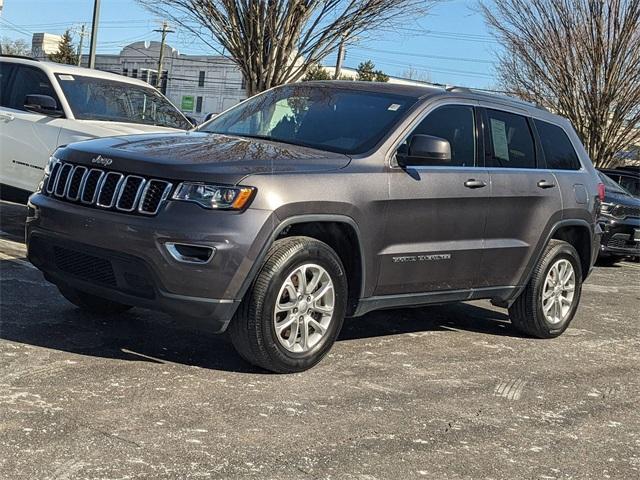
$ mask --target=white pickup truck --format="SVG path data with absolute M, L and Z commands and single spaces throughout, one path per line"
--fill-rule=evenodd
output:
M 19 57 L 0 56 L 0 184 L 29 192 L 34 192 L 42 178 L 45 166 L 52 152 L 60 145 L 98 137 L 155 132 L 166 132 L 191 129 L 193 125 L 171 102 L 158 91 L 143 81 L 115 74 L 89 69 Z

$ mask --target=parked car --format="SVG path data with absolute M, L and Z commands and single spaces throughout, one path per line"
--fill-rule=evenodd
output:
M 372 310 L 483 299 L 508 309 L 515 329 L 541 339 L 558 336 L 567 328 L 578 307 L 582 284 L 598 255 L 600 232 L 596 222 L 602 190 L 600 180 L 569 121 L 527 103 L 461 89 L 445 89 L 367 82 L 306 82 L 273 89 L 244 101 L 193 132 L 103 139 L 69 145 L 56 151 L 47 169 L 42 190 L 31 196 L 27 226 L 28 258 L 75 306 L 100 313 L 122 312 L 134 306 L 160 309 L 219 333 L 227 329 L 238 352 L 250 362 L 276 372 L 296 372 L 312 367 L 328 352 L 339 333 L 345 316 L 358 317 Z
M 629 166 L 627 167 L 618 167 L 614 169 L 600 169 L 600 171 L 607 175 L 611 179 L 623 187 L 628 192 L 637 197 L 640 197 L 640 167 L 633 167 Z
M 158 91 L 145 82 L 111 73 L 49 62 L 43 62 L 28 58 L 1 55 L 0 63 L 0 184 L 29 192 L 34 192 L 42 178 L 43 171 L 51 154 L 57 146 L 90 138 L 139 133 L 158 132 L 172 132 L 189 129 L 191 125 L 181 112 Z
M 599 222 L 603 232 L 599 258 L 602 263 L 614 264 L 626 257 L 640 258 L 640 198 L 636 197 L 600 170 L 599 175 L 605 187 L 605 198 L 602 204 Z

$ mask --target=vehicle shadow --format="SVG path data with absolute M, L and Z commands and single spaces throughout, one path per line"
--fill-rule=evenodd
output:
M 166 315 L 137 308 L 116 316 L 96 316 L 80 311 L 61 297 L 55 287 L 43 281 L 38 272 L 5 260 L 0 262 L 3 280 L 0 285 L 0 338 L 7 341 L 77 354 L 112 359 L 158 363 L 176 363 L 208 369 L 246 373 L 265 373 L 246 362 L 236 353 L 227 336 L 207 333 L 182 325 L 178 320 Z M 516 335 L 505 314 L 473 304 L 450 305 L 374 312 L 360 318 L 346 320 L 338 341 L 347 341 L 425 331 L 469 331 L 492 335 L 507 336 Z

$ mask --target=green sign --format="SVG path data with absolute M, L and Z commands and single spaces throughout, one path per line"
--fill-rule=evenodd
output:
M 194 97 L 192 96 L 183 96 L 182 99 L 181 105 L 181 109 L 184 111 L 192 112 L 194 108 Z

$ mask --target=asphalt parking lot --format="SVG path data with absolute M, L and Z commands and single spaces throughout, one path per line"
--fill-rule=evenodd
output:
M 321 365 L 306 373 L 285 376 L 268 374 L 242 362 L 226 339 L 182 328 L 178 319 L 139 309 L 115 318 L 91 317 L 76 310 L 24 260 L 21 223 L 25 208 L 5 203 L 0 206 L 0 479 L 145 479 L 166 478 L 383 479 L 427 478 L 474 479 L 631 479 L 640 477 L 640 264 L 630 263 L 596 269 L 584 288 L 581 306 L 571 328 L 560 338 L 548 341 L 520 337 L 511 327 L 504 311 L 484 302 L 380 312 L 347 321 L 338 343 Z

